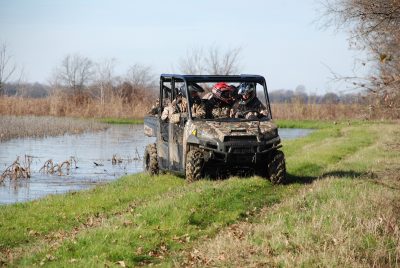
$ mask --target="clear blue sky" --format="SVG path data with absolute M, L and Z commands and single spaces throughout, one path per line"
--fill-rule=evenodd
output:
M 242 47 L 241 62 L 243 73 L 252 73 L 265 75 L 270 89 L 293 89 L 300 84 L 305 85 L 308 92 L 323 93 L 329 91 L 338 91 L 345 88 L 331 82 L 331 74 L 326 65 L 340 74 L 351 75 L 354 64 L 355 51 L 349 50 L 346 33 L 336 33 L 332 30 L 321 30 L 314 21 L 321 15 L 316 11 L 319 7 L 316 0 L 249 0 L 245 1 L 225 0 L 186 1 L 182 0 L 162 1 L 148 0 L 144 1 L 124 0 L 105 1 L 97 0 L 0 0 L 0 42 L 6 42 L 8 48 L 18 65 L 24 67 L 27 81 L 45 82 L 50 78 L 52 71 L 68 53 L 79 53 L 96 61 L 113 57 L 117 60 L 116 73 L 123 75 L 131 64 L 139 63 L 152 66 L 155 74 L 178 71 L 177 64 L 180 58 L 185 56 L 188 49 L 196 47 L 206 48 L 215 45 L 225 48 Z

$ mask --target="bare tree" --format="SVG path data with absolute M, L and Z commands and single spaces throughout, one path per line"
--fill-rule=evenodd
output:
M 110 93 L 112 91 L 114 76 L 114 70 L 116 61 L 113 57 L 112 59 L 106 59 L 101 62 L 95 64 L 96 73 L 95 77 L 96 75 L 95 81 L 97 86 L 100 91 L 100 98 L 101 104 L 104 104 L 105 100 L 106 93 Z
M 179 67 L 180 71 L 186 74 L 205 74 L 206 72 L 206 67 L 204 63 L 204 53 L 202 48 L 193 48 L 195 49 L 188 50 L 186 53 L 186 57 L 181 59 L 180 58 Z
M 8 53 L 6 44 L 2 44 L 0 48 L 0 95 L 4 95 L 4 85 L 13 74 L 16 70 L 16 66 L 14 62 L 12 62 L 12 56 Z
M 131 103 L 133 101 L 147 102 L 154 97 L 155 90 L 156 86 L 155 78 L 152 72 L 151 67 L 139 64 L 135 64 L 129 68 L 126 77 L 125 82 L 120 86 L 120 90 L 119 95 L 123 98 L 125 102 Z
M 328 20 L 326 24 L 340 28 L 346 28 L 350 29 L 351 39 L 351 43 L 354 47 L 368 52 L 368 58 L 362 60 L 363 65 L 369 65 L 371 69 L 371 74 L 367 77 L 344 77 L 358 87 L 367 89 L 372 97 L 370 99 L 375 101 L 371 105 L 379 106 L 378 108 L 388 111 L 393 117 L 400 117 L 400 1 L 388 0 L 325 0 L 323 3 Z
M 128 69 L 127 76 L 127 80 L 131 83 L 134 88 L 148 88 L 154 86 L 155 81 L 153 76 L 151 67 L 139 64 L 135 64 Z
M 236 48 L 228 50 L 222 53 L 219 47 L 213 46 L 208 51 L 208 55 L 205 59 L 207 71 L 210 74 L 223 75 L 236 74 L 239 70 L 239 56 L 242 48 Z
M 74 91 L 75 94 L 81 94 L 88 82 L 92 80 L 94 73 L 93 69 L 94 65 L 92 61 L 88 58 L 75 53 L 74 55 L 67 55 L 63 60 L 60 67 L 56 69 L 56 76 L 58 83 L 65 87 L 70 88 Z
M 223 51 L 217 46 L 211 46 L 206 52 L 201 48 L 196 48 L 188 51 L 186 57 L 181 59 L 179 63 L 179 67 L 180 71 L 186 74 L 201 74 L 222 75 L 237 74 L 240 68 L 239 65 L 239 57 L 241 52 L 241 48 L 236 48 Z

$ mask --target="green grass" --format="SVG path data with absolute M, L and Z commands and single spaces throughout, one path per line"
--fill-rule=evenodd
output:
M 9 254 L 13 255 L 13 265 L 26 266 L 45 264 L 49 266 L 111 266 L 122 260 L 129 266 L 147 263 L 159 263 L 170 266 L 174 263 L 185 263 L 185 253 L 203 241 L 218 239 L 225 229 L 235 223 L 254 225 L 254 234 L 248 240 L 251 246 L 264 250 L 267 245 L 273 254 L 271 265 L 285 264 L 291 266 L 298 264 L 308 265 L 351 264 L 356 262 L 333 262 L 332 258 L 325 257 L 326 263 L 320 261 L 324 258 L 318 251 L 331 238 L 324 235 L 334 233 L 336 227 L 345 229 L 356 224 L 355 218 L 350 218 L 347 226 L 337 225 L 333 218 L 346 220 L 350 214 L 350 205 L 356 203 L 361 193 L 371 190 L 378 199 L 380 187 L 371 182 L 358 183 L 347 178 L 362 177 L 380 158 L 397 163 L 398 153 L 381 153 L 379 143 L 389 143 L 394 136 L 392 124 L 369 124 L 360 122 L 353 124 L 327 124 L 306 137 L 285 142 L 283 148 L 287 158 L 287 168 L 292 185 L 274 186 L 260 178 L 232 179 L 220 181 L 203 180 L 189 185 L 181 178 L 171 175 L 164 175 L 153 177 L 143 174 L 126 176 L 115 182 L 86 191 L 65 195 L 51 196 L 37 201 L 0 207 L 0 250 L 4 253 L 0 260 L 9 263 Z M 381 244 L 394 245 L 391 239 L 366 233 L 356 245 L 361 256 L 369 255 L 375 248 L 385 248 Z M 356 210 L 357 215 L 365 219 L 374 215 L 368 206 L 368 194 L 363 196 L 365 205 Z M 238 256 L 231 260 L 227 257 L 221 266 L 229 266 L 237 261 L 238 266 L 244 266 L 249 263 L 241 263 Z M 239 252 L 241 244 L 229 242 L 231 252 Z M 303 252 L 305 258 L 298 262 L 293 256 L 297 252 Z M 361 230 L 351 229 L 342 236 L 357 234 Z M 313 258 L 306 254 L 308 248 L 317 255 Z M 355 252 L 353 248 L 342 248 L 343 251 Z M 380 133 L 382 128 L 386 129 L 384 138 Z M 212 245 L 206 244 L 207 251 L 213 249 Z M 263 264 L 256 259 L 248 258 L 258 264 Z M 326 181 L 315 179 L 329 177 Z M 315 225 L 322 220 L 323 226 Z M 311 185 L 303 183 L 315 181 Z M 314 190 L 308 194 L 309 187 Z M 301 125 L 309 127 L 311 123 Z M 334 209 L 329 213 L 330 205 Z
M 400 135 L 400 127 L 393 124 L 377 124 L 353 128 L 340 129 L 340 140 L 348 134 L 355 144 L 347 150 L 342 149 L 327 148 L 325 143 L 318 147 L 338 156 L 345 152 L 345 156 L 340 158 L 335 157 L 331 158 L 321 157 L 321 161 L 327 161 L 320 177 L 286 198 L 271 209 L 263 211 L 252 223 L 241 222 L 234 229 L 234 233 L 228 228 L 215 237 L 198 243 L 189 255 L 195 256 L 196 264 L 205 263 L 217 267 L 256 267 L 260 266 L 275 267 L 367 267 L 371 266 L 384 267 L 397 267 L 400 263 L 399 203 L 400 205 L 399 190 Z M 184 263 L 190 261 L 183 254 L 172 257 L 174 262 Z M 233 238 L 235 233 L 244 233 L 239 239 Z M 371 179 L 371 173 L 376 173 L 377 179 Z M 315 174 L 318 169 L 313 169 L 310 174 Z
M 102 118 L 98 120 L 103 123 L 116 124 L 143 124 L 143 119 L 138 119 L 120 118 Z
M 328 128 L 336 126 L 340 127 L 349 126 L 357 126 L 375 123 L 382 123 L 380 122 L 365 121 L 357 120 L 348 120 L 330 121 L 302 120 L 276 120 L 278 127 L 283 128 L 298 128 L 319 129 Z
M 51 195 L 39 200 L 0 207 L 0 249 L 5 248 L 18 246 L 36 240 L 38 234 L 42 236 L 52 232 L 63 230 L 68 231 L 87 221 L 90 216 L 100 215 L 109 216 L 115 213 L 128 208 L 138 202 L 143 202 L 150 197 L 169 191 L 174 188 L 181 187 L 185 182 L 173 176 L 168 175 L 151 178 L 143 174 L 139 174 L 134 176 L 123 177 L 117 181 L 107 185 L 99 186 L 91 190 L 78 192 L 74 192 L 64 195 Z
M 335 125 L 333 121 L 324 121 L 304 120 L 277 120 L 274 122 L 276 122 L 279 128 L 299 128 L 316 129 L 320 129 L 330 127 Z

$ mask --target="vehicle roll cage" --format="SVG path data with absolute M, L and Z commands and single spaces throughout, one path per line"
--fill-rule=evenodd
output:
M 188 89 L 188 84 L 193 83 L 215 83 L 219 82 L 236 83 L 257 83 L 263 86 L 264 94 L 270 115 L 271 120 L 272 116 L 266 82 L 264 77 L 259 75 L 250 75 L 246 74 L 236 75 L 192 75 L 170 74 L 161 74 L 160 79 L 160 111 L 163 111 L 163 99 L 164 91 L 167 87 L 163 83 L 167 82 L 171 83 L 170 95 L 171 93 L 174 100 L 176 94 L 175 90 L 175 82 L 183 82 L 185 86 L 186 96 L 190 96 Z M 188 105 L 188 119 L 192 119 L 192 115 L 190 107 L 192 107 L 191 102 L 191 98 L 187 97 Z

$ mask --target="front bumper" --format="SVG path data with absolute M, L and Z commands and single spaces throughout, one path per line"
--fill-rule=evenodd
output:
M 208 141 L 202 141 L 199 147 L 205 151 L 205 155 L 206 161 L 213 161 L 227 163 L 244 164 L 242 165 L 252 164 L 256 164 L 261 162 L 265 160 L 269 152 L 277 149 L 282 147 L 280 137 L 278 136 L 274 138 L 266 141 L 249 140 L 237 141 L 226 141 L 222 142 Z

